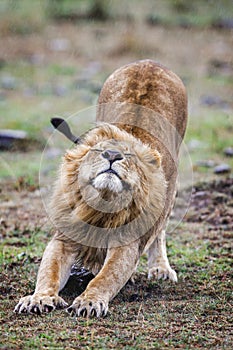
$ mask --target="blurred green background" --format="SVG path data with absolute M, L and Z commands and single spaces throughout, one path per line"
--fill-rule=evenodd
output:
M 14 129 L 25 130 L 28 134 L 28 142 L 13 152 L 0 152 L 1 165 L 0 174 L 2 178 L 13 176 L 37 176 L 41 153 L 51 133 L 50 118 L 56 115 L 67 117 L 95 104 L 102 85 L 107 76 L 117 68 L 122 65 L 138 59 L 151 58 L 168 66 L 182 78 L 187 88 L 189 97 L 189 126 L 185 140 L 192 158 L 195 176 L 213 176 L 213 166 L 225 163 L 232 167 L 232 158 L 225 157 L 224 148 L 232 147 L 233 69 L 232 31 L 233 23 L 233 8 L 232 1 L 197 0 L 193 2 L 182 0 L 151 0 L 130 2 L 113 0 L 47 0 L 41 1 L 19 0 L 0 0 L 0 129 Z M 77 133 L 83 132 L 89 126 L 84 117 L 76 127 Z

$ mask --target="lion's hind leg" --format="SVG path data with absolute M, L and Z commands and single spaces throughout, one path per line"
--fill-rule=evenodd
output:
M 154 278 L 161 279 L 168 279 L 172 281 L 177 282 L 177 275 L 175 271 L 171 267 L 167 256 L 166 247 L 166 241 L 165 230 L 161 230 L 161 232 L 160 232 L 152 243 L 148 250 L 148 278 L 150 279 Z

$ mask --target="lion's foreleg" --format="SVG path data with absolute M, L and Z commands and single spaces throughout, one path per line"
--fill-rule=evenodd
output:
M 49 312 L 56 308 L 68 306 L 62 298 L 58 296 L 59 290 L 61 290 L 65 284 L 69 276 L 71 267 L 76 257 L 68 251 L 64 243 L 54 238 L 48 245 L 45 250 L 39 270 L 34 294 L 21 298 L 15 308 L 15 312 L 22 313 L 35 313 L 39 314 L 43 312 Z
M 69 313 L 87 317 L 92 316 L 96 316 L 98 317 L 106 315 L 108 308 L 108 303 L 120 290 L 130 278 L 134 271 L 139 257 L 138 241 L 128 246 L 113 248 L 109 249 L 103 267 L 97 275 L 89 284 L 84 292 L 80 296 L 75 299 L 73 303 L 68 309 Z
M 148 253 L 148 267 L 149 271 L 148 274 L 148 278 L 158 278 L 169 279 L 176 282 L 177 281 L 177 277 L 176 273 L 170 266 L 166 250 L 166 238 L 165 231 L 161 230 L 160 234 L 157 235 L 157 236 L 149 248 Z

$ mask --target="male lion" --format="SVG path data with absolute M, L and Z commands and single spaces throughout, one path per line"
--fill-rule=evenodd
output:
M 67 310 L 73 315 L 88 317 L 106 315 L 109 301 L 114 297 L 131 277 L 135 270 L 140 257 L 144 250 L 148 252 L 148 278 L 162 278 L 177 281 L 176 272 L 171 268 L 166 254 L 165 229 L 174 201 L 176 189 L 178 151 L 185 132 L 187 119 L 187 100 L 184 86 L 180 79 L 172 72 L 151 60 L 142 60 L 125 66 L 115 71 L 106 81 L 99 96 L 97 111 L 97 119 L 99 123 L 80 140 L 76 140 L 65 122 L 63 132 L 78 144 L 65 154 L 53 195 L 50 214 L 55 226 L 54 236 L 45 250 L 39 271 L 34 294 L 21 298 L 14 311 L 20 313 L 37 313 L 48 312 L 60 307 L 66 307 L 67 303 L 57 294 L 64 287 L 69 277 L 71 268 L 74 263 L 83 266 L 93 272 L 95 276 L 81 295 L 77 297 Z

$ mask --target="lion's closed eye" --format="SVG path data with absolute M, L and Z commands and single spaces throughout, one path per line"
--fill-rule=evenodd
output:
M 157 165 L 157 160 L 156 159 L 152 159 L 148 162 L 153 165 Z
M 130 153 L 128 152 L 123 154 L 127 157 L 135 156 L 133 157 L 137 156 L 136 155 L 132 153 Z
M 104 149 L 98 148 L 93 148 L 89 151 L 99 153 L 103 153 L 104 151 Z M 131 152 L 124 152 L 123 150 L 123 155 L 126 157 L 132 157 L 132 156 L 136 157 L 136 155 Z
M 93 148 L 89 151 L 91 151 L 101 153 L 103 152 L 103 149 Z

